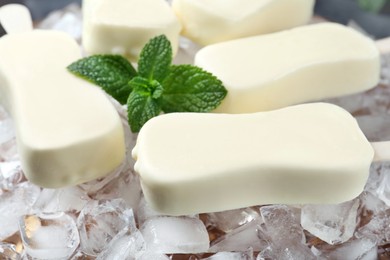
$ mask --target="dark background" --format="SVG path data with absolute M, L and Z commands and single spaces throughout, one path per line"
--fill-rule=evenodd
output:
M 356 0 L 316 0 L 315 13 L 329 20 L 345 24 L 352 20 L 356 22 L 363 29 L 376 38 L 390 37 L 390 1 L 377 13 L 369 12 L 362 9 L 358 4 Z M 68 4 L 72 2 L 76 2 L 81 3 L 81 0 L 0 0 L 0 6 L 9 3 L 22 3 L 29 7 L 32 13 L 33 19 L 38 20 L 44 18 L 51 10 L 63 8 Z

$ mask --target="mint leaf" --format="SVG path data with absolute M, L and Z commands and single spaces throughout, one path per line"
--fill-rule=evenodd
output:
M 162 101 L 162 108 L 164 112 L 208 112 L 214 110 L 221 102 L 225 98 L 227 91 L 224 87 L 221 81 L 210 73 L 205 71 L 198 67 L 189 65 L 175 65 L 171 67 L 171 72 L 168 76 L 162 83 L 164 90 Z
M 143 48 L 141 52 L 139 61 L 138 66 L 138 72 L 140 76 L 145 78 L 149 80 L 156 80 L 160 82 L 166 78 L 169 73 L 170 67 L 172 60 L 172 49 L 171 45 L 169 41 L 164 34 L 151 39 Z
M 142 87 L 138 87 L 133 90 L 129 97 L 127 102 L 128 110 L 128 118 L 130 126 L 132 132 L 139 132 L 143 125 L 150 119 L 154 117 L 159 115 L 161 111 L 161 107 L 158 99 L 154 98 L 150 92 L 146 90 Z
M 131 64 L 131 63 L 121 56 L 117 55 L 94 55 L 79 60 L 68 66 L 68 70 L 74 74 L 91 82 L 101 87 L 106 92 L 122 104 L 126 104 L 129 95 L 132 90 L 128 83 L 131 79 L 137 75 L 137 73 Z

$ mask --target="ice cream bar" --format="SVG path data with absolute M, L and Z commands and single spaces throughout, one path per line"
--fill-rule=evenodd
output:
M 83 46 L 88 54 L 111 53 L 122 54 L 133 60 L 137 60 L 143 46 L 152 38 L 158 35 L 165 34 L 171 43 L 175 54 L 178 48 L 178 39 L 181 26 L 178 20 L 168 4 L 165 0 L 83 0 Z
M 212 73 L 222 80 L 229 94 L 215 112 L 238 113 L 255 112 L 276 109 L 290 105 L 363 91 L 375 86 L 379 82 L 380 72 L 380 54 L 375 44 L 372 40 L 349 28 L 341 25 L 330 23 L 311 25 L 272 34 L 247 38 L 211 45 L 200 50 L 195 57 L 195 64 Z
M 314 0 L 260 0 L 231 0 L 227 1 L 215 0 L 173 0 L 172 5 L 175 12 L 183 25 L 183 35 L 200 44 L 205 45 L 233 39 L 274 32 L 291 28 L 307 23 L 311 17 L 313 12 Z
M 0 23 L 8 33 L 8 34 L 13 33 L 18 33 L 22 32 L 31 31 L 33 28 L 31 15 L 27 7 L 23 5 L 17 4 L 8 4 L 0 7 Z
M 212 212 L 263 204 L 293 204 L 314 203 L 318 204 L 339 203 L 349 200 L 359 195 L 363 189 L 369 174 L 369 168 L 374 154 L 373 149 L 361 131 L 356 121 L 348 112 L 337 106 L 324 103 L 314 103 L 293 106 L 273 111 L 248 114 L 212 114 L 176 113 L 163 115 L 151 120 L 141 129 L 133 155 L 136 160 L 135 170 L 140 174 L 143 191 L 147 202 L 157 211 L 173 215 L 181 215 L 205 212 Z
M 84 80 L 78 78 L 67 71 L 66 67 L 73 62 L 81 58 L 80 48 L 74 40 L 64 33 L 60 32 L 38 30 L 29 32 L 6 35 L 0 39 L 0 99 L 14 118 L 18 147 L 22 162 L 22 167 L 28 179 L 41 186 L 53 188 L 76 184 L 103 176 L 108 173 L 120 164 L 124 157 L 124 133 L 119 117 L 115 109 L 103 92 L 98 88 Z

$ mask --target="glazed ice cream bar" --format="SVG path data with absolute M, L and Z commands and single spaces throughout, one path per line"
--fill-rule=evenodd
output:
M 66 67 L 73 62 L 81 58 L 80 48 L 76 42 L 65 33 L 50 31 L 33 31 L 22 33 L 16 33 L 2 37 L 0 41 L 0 99 L 9 111 L 14 119 L 18 146 L 24 172 L 29 180 L 41 186 L 53 188 L 76 184 L 100 177 L 108 173 L 120 164 L 124 157 L 124 133 L 119 117 L 115 109 L 103 92 L 98 88 L 84 80 L 78 78 L 67 71 Z
M 220 211 L 262 204 L 296 204 L 313 203 L 317 204 L 338 203 L 353 199 L 361 193 L 368 177 L 370 165 L 374 155 L 373 149 L 361 131 L 356 121 L 348 112 L 337 106 L 324 103 L 313 103 L 293 106 L 274 111 L 249 114 L 212 114 L 176 113 L 163 115 L 151 120 L 141 129 L 133 155 L 136 160 L 135 170 L 140 174 L 142 186 L 146 199 L 151 206 L 160 212 L 173 215 L 180 215 Z
M 341 25 L 330 23 L 319 24 L 306 26 L 268 35 L 253 37 L 231 41 L 208 46 L 200 50 L 195 57 L 195 64 L 212 73 L 222 80 L 229 94 L 215 112 L 232 113 L 248 113 L 275 109 L 295 104 L 359 92 L 373 87 L 378 83 L 380 75 L 380 54 L 375 44 L 372 40 L 349 28 Z
M 260 0 L 231 0 L 227 1 L 215 0 L 173 0 L 172 6 L 176 14 L 179 18 L 183 26 L 182 34 L 194 41 L 202 45 L 206 45 L 228 40 L 256 35 L 270 33 L 295 27 L 307 23 L 311 17 L 313 12 L 314 0 Z
M 143 46 L 152 38 L 158 35 L 165 34 L 171 42 L 174 53 L 178 50 L 178 39 L 181 26 L 178 20 L 168 4 L 165 0 L 83 0 L 83 46 L 88 54 L 103 54 L 112 53 L 124 55 L 133 60 L 137 59 Z

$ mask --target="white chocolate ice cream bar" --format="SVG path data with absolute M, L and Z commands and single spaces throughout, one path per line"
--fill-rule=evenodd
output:
M 200 50 L 195 57 L 195 64 L 216 75 L 224 84 L 228 91 L 228 95 L 215 112 L 232 113 L 248 113 L 276 109 L 290 105 L 332 97 L 350 94 L 366 90 L 373 87 L 378 83 L 380 75 L 380 55 L 374 41 L 347 27 L 332 23 L 324 23 L 322 24 L 310 25 L 272 34 L 241 39 L 208 46 Z
M 158 35 L 165 34 L 172 44 L 174 55 L 177 51 L 178 47 L 178 39 L 181 28 L 180 23 L 168 4 L 165 0 L 83 0 L 83 46 L 88 54 L 105 54 L 112 53 L 124 55 L 133 60 L 137 59 L 144 45 L 152 38 Z
M 137 161 L 134 169 L 140 174 L 142 187 L 147 201 L 155 209 L 166 214 L 179 215 L 220 211 L 262 204 L 294 204 L 313 203 L 317 204 L 338 203 L 353 199 L 361 193 L 368 177 L 370 165 L 374 154 L 373 149 L 359 128 L 356 121 L 348 112 L 337 106 L 324 103 L 313 103 L 293 106 L 274 111 L 235 115 L 231 114 L 212 114 L 178 113 L 162 115 L 149 121 L 140 131 L 136 146 L 133 151 L 133 156 Z
M 183 26 L 182 34 L 197 43 L 204 45 L 245 37 L 274 32 L 287 29 L 306 24 L 312 16 L 313 12 L 314 0 L 209 0 L 173 0 L 172 5 Z
M 67 71 L 66 67 L 75 61 L 81 58 L 80 48 L 74 40 L 64 33 L 51 31 L 32 31 L 24 33 L 17 33 L 5 36 L 0 39 L 0 98 L 2 102 L 11 113 L 15 123 L 18 148 L 22 162 L 22 167 L 28 179 L 41 186 L 53 188 L 76 184 L 101 177 L 111 171 L 120 164 L 124 157 L 124 134 L 120 119 L 115 109 L 102 90 L 84 80 L 78 78 Z

